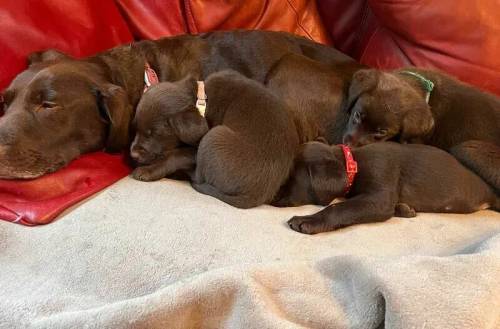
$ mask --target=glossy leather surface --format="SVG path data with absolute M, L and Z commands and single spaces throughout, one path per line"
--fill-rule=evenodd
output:
M 0 0 L 0 90 L 6 87 L 15 76 L 26 67 L 26 56 L 34 51 L 50 48 L 56 48 L 77 57 L 89 55 L 132 40 L 132 36 L 118 9 L 111 1 L 93 0 L 77 1 L 55 0 Z
M 228 1 L 206 0 L 174 0 L 170 1 L 152 0 L 118 0 L 117 2 L 120 7 L 136 38 L 141 39 L 145 38 L 154 39 L 164 36 L 186 33 L 194 34 L 216 30 L 247 29 L 257 29 L 285 31 L 300 35 L 325 44 L 331 43 L 323 26 L 314 0 L 283 0 L 249 1 L 232 0 Z
M 496 0 L 473 1 L 467 0 L 416 0 L 412 1 L 402 0 L 354 0 L 350 1 L 318 0 L 318 7 L 324 19 L 325 25 L 337 47 L 368 65 L 385 69 L 390 69 L 408 65 L 437 69 L 451 74 L 464 81 L 500 95 L 500 2 Z
M 74 161 L 68 166 L 54 173 L 32 180 L 18 181 L 0 180 L 0 219 L 31 226 L 49 223 L 63 211 L 78 202 L 92 195 L 127 175 L 130 171 L 123 161 L 122 156 L 99 152 L 84 156 Z

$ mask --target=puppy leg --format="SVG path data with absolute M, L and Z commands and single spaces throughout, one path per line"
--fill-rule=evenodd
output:
M 149 165 L 136 168 L 131 174 L 134 179 L 142 181 L 155 181 L 180 171 L 184 171 L 190 174 L 194 168 L 196 163 L 196 148 L 178 148 L 180 149 L 175 149 L 169 152 L 164 160 Z
M 405 218 L 409 218 L 416 217 L 416 213 L 415 209 L 411 207 L 407 204 L 403 203 L 398 203 L 395 208 L 395 212 L 394 216 L 399 217 Z
M 213 186 L 209 184 L 205 183 L 200 184 L 196 183 L 191 183 L 192 187 L 197 191 L 203 194 L 209 195 L 222 201 L 234 207 L 242 209 L 247 209 L 255 207 L 261 204 L 255 200 L 255 198 L 249 196 L 244 194 L 234 195 L 229 195 L 222 192 Z
M 450 153 L 456 157 L 461 163 L 473 171 L 492 187 L 494 188 L 497 194 L 500 194 L 500 146 L 490 142 L 474 140 L 470 140 L 455 146 L 450 149 Z
M 378 193 L 359 195 L 344 202 L 328 206 L 316 214 L 305 216 L 296 216 L 288 221 L 288 225 L 295 231 L 308 234 L 313 234 L 331 231 L 356 224 L 379 222 L 389 219 L 394 215 L 395 206 L 395 202 L 391 202 L 390 195 L 379 192 Z
M 234 131 L 226 126 L 220 125 L 211 129 L 203 138 L 198 149 L 196 173 L 196 178 L 192 181 L 192 185 L 198 192 L 212 196 L 235 207 L 246 209 L 258 206 L 271 201 L 273 197 L 287 178 L 293 164 L 294 150 L 287 152 L 266 149 L 267 155 L 262 153 L 262 147 L 242 134 Z

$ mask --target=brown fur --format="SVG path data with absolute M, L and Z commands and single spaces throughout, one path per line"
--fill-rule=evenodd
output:
M 284 56 L 292 54 L 330 66 L 354 61 L 336 50 L 290 34 L 264 31 L 229 31 L 208 33 L 196 36 L 184 35 L 152 41 L 143 41 L 115 48 L 89 58 L 74 59 L 55 51 L 40 52 L 30 56 L 30 66 L 15 79 L 5 92 L 5 114 L 0 120 L 0 178 L 32 178 L 60 168 L 79 155 L 105 148 L 112 151 L 128 149 L 129 123 L 143 90 L 144 63 L 148 62 L 156 71 L 161 81 L 177 81 L 189 75 L 200 80 L 215 72 L 226 69 L 232 69 L 251 79 L 264 83 L 271 71 L 278 73 L 275 66 Z M 310 95 L 300 94 L 306 103 L 317 96 L 317 92 Z
M 187 147 L 196 147 L 199 142 L 196 158 L 191 162 L 197 166 L 191 180 L 193 187 L 202 193 L 210 195 L 239 208 L 248 208 L 270 202 L 289 175 L 299 143 L 297 131 L 289 111 L 282 101 L 261 84 L 246 78 L 234 71 L 222 71 L 209 76 L 205 82 L 206 93 L 209 100 L 205 118 L 200 115 L 195 106 L 196 98 L 196 80 L 189 78 L 173 83 L 162 83 L 153 87 L 145 93 L 139 104 L 135 120 L 137 124 L 137 135 L 132 145 L 131 154 L 140 163 L 160 167 L 163 160 L 171 161 L 165 155 L 173 149 Z M 166 172 L 151 171 L 149 177 L 143 167 L 139 167 L 132 175 L 143 180 L 155 180 L 172 173 Z
M 346 201 L 328 206 L 314 215 L 293 217 L 288 223 L 292 229 L 303 233 L 312 234 L 329 231 L 357 224 L 385 221 L 393 216 L 414 217 L 419 212 L 469 213 L 488 207 L 500 210 L 500 200 L 491 188 L 479 177 L 464 167 L 451 155 L 437 148 L 424 145 L 402 145 L 390 142 L 383 142 L 352 149 L 355 160 L 358 162 L 358 173 Z M 327 205 L 336 198 L 344 196 L 346 183 L 345 162 L 342 150 L 338 147 L 316 142 L 303 144 L 296 160 L 296 166 L 288 182 L 282 187 L 273 204 L 277 206 L 296 206 L 311 203 Z
M 344 142 L 359 146 L 386 140 L 395 140 L 405 143 L 422 143 L 432 145 L 448 151 L 455 155 L 460 161 L 478 174 L 500 193 L 500 129 L 500 99 L 494 95 L 479 90 L 441 73 L 413 68 L 404 69 L 417 72 L 433 82 L 435 86 L 428 105 L 425 99 L 425 91 L 420 80 L 413 76 L 396 71 L 389 73 L 376 70 L 361 70 L 355 73 L 349 92 L 348 108 L 351 113 L 344 138 Z

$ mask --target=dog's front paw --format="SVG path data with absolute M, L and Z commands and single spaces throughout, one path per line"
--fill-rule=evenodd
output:
M 291 229 L 298 232 L 306 234 L 314 234 L 333 230 L 334 229 L 329 229 L 325 226 L 325 222 L 322 218 L 312 215 L 308 216 L 294 216 L 287 222 Z
M 163 177 L 158 177 L 155 174 L 154 170 L 153 170 L 147 166 L 142 166 L 144 167 L 138 167 L 132 172 L 131 176 L 135 179 L 141 181 L 147 182 L 154 181 L 161 179 Z

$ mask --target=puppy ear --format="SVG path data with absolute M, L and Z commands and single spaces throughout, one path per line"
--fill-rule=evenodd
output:
M 419 106 L 414 107 L 406 113 L 404 117 L 402 122 L 401 135 L 400 142 L 416 142 L 422 139 L 426 135 L 430 133 L 434 126 L 434 121 L 430 107 L 426 104 L 422 104 Z
M 361 94 L 376 87 L 378 83 L 379 73 L 376 69 L 364 69 L 356 72 L 353 76 L 349 90 L 346 105 L 346 109 L 351 109 L 354 104 Z
M 30 65 L 37 63 L 51 61 L 58 61 L 66 59 L 71 59 L 71 57 L 57 50 L 53 49 L 49 49 L 49 50 L 34 52 L 29 55 L 27 61 L 29 66 Z
M 97 100 L 101 117 L 109 124 L 108 133 L 105 147 L 107 152 L 118 152 L 126 148 L 130 142 L 129 137 L 129 130 L 132 117 L 132 107 L 129 103 L 126 92 L 121 87 L 111 84 L 107 84 L 98 90 Z
M 170 124 L 175 133 L 182 142 L 191 145 L 195 146 L 208 131 L 209 130 L 207 122 L 205 118 L 201 116 L 199 112 L 195 109 L 191 109 L 189 110 L 183 111 L 175 115 L 168 120 Z

